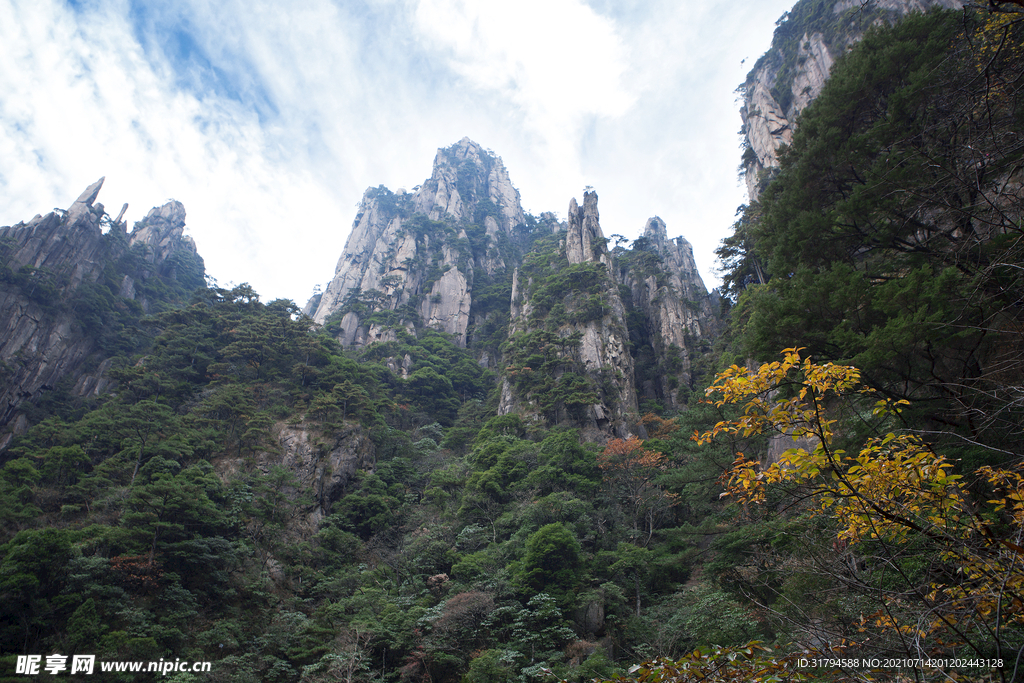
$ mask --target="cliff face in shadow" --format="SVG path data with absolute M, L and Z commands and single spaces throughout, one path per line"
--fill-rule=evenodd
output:
M 694 361 L 718 332 L 718 318 L 716 308 L 700 276 L 690 243 L 683 237 L 668 239 L 666 223 L 658 217 L 651 217 L 646 224 L 641 238 L 635 241 L 631 250 L 616 254 L 616 274 L 631 313 L 630 335 L 635 363 L 635 383 L 639 400 L 652 402 L 648 406 L 678 411 L 685 406 L 689 390 L 695 388 Z

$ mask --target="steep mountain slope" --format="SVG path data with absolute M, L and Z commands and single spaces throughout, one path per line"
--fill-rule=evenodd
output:
M 71 393 L 82 396 L 102 390 L 106 358 L 129 349 L 140 316 L 205 285 L 203 262 L 191 238 L 183 235 L 185 209 L 175 200 L 153 210 L 128 233 L 126 224 L 118 218 L 113 221 L 96 199 L 103 183 L 101 179 L 86 189 L 67 211 L 56 211 L 13 226 L 0 227 L 0 429 L 13 419 L 23 401 L 36 399 L 66 379 L 72 381 Z
M 609 250 L 599 224 L 596 193 L 587 193 L 582 208 L 572 201 L 567 225 L 546 214 L 539 218 L 524 214 L 502 161 L 468 138 L 437 152 L 431 178 L 412 193 L 393 193 L 382 187 L 367 189 L 335 274 L 321 296 L 312 298 L 304 308 L 345 346 L 361 348 L 376 342 L 394 342 L 400 333 L 431 329 L 450 334 L 459 346 L 472 348 L 483 366 L 503 369 L 499 412 L 529 414 L 545 423 L 580 425 L 591 439 L 632 433 L 639 416 L 635 356 L 644 374 L 642 390 L 647 408 L 679 410 L 692 383 L 690 357 L 698 344 L 716 334 L 715 314 L 686 240 L 669 240 L 664 222 L 652 218 L 632 249 Z
M 883 0 L 867 3 L 851 0 L 801 0 L 780 19 L 769 51 L 757 61 L 741 88 L 744 102 L 741 112 L 746 148 L 741 165 L 751 202 L 757 199 L 772 169 L 778 167 L 778 151 L 781 146 L 790 144 L 799 114 L 819 95 L 836 59 L 861 38 L 868 27 L 879 22 L 892 23 L 908 13 L 926 11 L 931 8 L 960 8 L 963 3 L 959 0 Z
M 1020 37 L 1013 19 L 967 17 L 953 11 L 908 17 L 891 32 L 873 31 L 841 62 L 843 79 L 829 81 L 821 95 L 804 113 L 778 174 L 761 196 L 758 219 L 745 228 L 744 259 L 762 263 L 765 281 L 745 289 L 735 329 L 748 355 L 765 361 L 783 348 L 800 345 L 818 357 L 858 366 L 874 385 L 917 404 L 917 424 L 934 439 L 951 440 L 973 458 L 998 457 L 1015 449 L 1022 433 L 1017 396 L 1023 370 L 1019 354 L 1021 283 L 1021 144 Z M 725 278 L 738 283 L 740 273 Z
M 618 279 L 633 322 L 630 327 L 636 366 L 636 383 L 641 399 L 670 410 L 678 410 L 684 407 L 689 390 L 694 389 L 693 356 L 708 350 L 706 345 L 718 334 L 718 314 L 698 272 L 691 245 L 683 237 L 667 238 L 667 225 L 659 217 L 651 217 L 646 224 L 641 238 L 635 241 L 631 250 L 615 250 Z
M 319 327 L 290 302 L 262 303 L 250 286 L 199 288 L 180 306 L 185 285 L 202 276 L 201 262 L 181 233 L 185 212 L 177 202 L 155 209 L 129 234 L 121 221 L 108 221 L 92 187 L 69 211 L 5 231 L 5 293 L 41 307 L 39 319 L 71 328 L 96 372 L 66 367 L 65 382 L 102 376 L 94 401 L 81 402 L 46 385 L 19 406 L 25 425 L 0 449 L 0 640 L 5 661 L 24 651 L 91 650 L 101 659 L 155 660 L 172 654 L 216 661 L 223 680 L 333 681 L 347 652 L 365 676 L 455 681 L 472 666 L 486 666 L 504 646 L 502 669 L 515 674 L 562 661 L 564 648 L 579 650 L 559 671 L 610 672 L 618 643 L 647 642 L 646 629 L 621 626 L 655 597 L 630 562 L 656 554 L 669 558 L 656 573 L 665 586 L 684 580 L 688 570 L 656 547 L 660 533 L 691 513 L 675 513 L 676 494 L 651 478 L 665 472 L 664 458 L 604 458 L 600 444 L 642 432 L 635 378 L 638 358 L 647 373 L 658 366 L 676 385 L 651 384 L 644 395 L 674 409 L 683 407 L 682 387 L 693 380 L 684 361 L 717 324 L 685 240 L 668 241 L 663 223 L 654 218 L 636 248 L 610 251 L 601 230 L 594 192 L 571 204 L 567 221 L 523 215 L 500 162 L 467 140 L 439 152 L 432 179 L 413 196 L 371 190 L 330 293 L 346 292 Z M 18 266 L 30 256 L 60 277 Z
M 339 338 L 345 345 L 363 345 L 376 341 L 395 339 L 385 328 L 399 324 L 411 329 L 424 326 L 450 333 L 465 347 L 471 320 L 474 285 L 501 275 L 524 242 L 526 221 L 519 199 L 501 160 L 466 138 L 449 148 L 438 150 L 431 178 L 412 193 L 393 193 L 382 186 L 366 190 L 334 276 L 320 297 L 307 303 L 306 311 L 320 324 L 333 315 L 340 315 Z
M 516 413 L 534 415 L 550 424 L 565 423 L 579 424 L 591 440 L 615 434 L 623 439 L 631 434 L 630 416 L 635 424 L 638 411 L 625 309 L 614 276 L 614 263 L 600 227 L 596 192 L 586 192 L 582 208 L 574 198 L 569 205 L 567 233 L 554 248 L 532 252 L 513 281 L 510 335 L 504 348 L 505 366 L 498 414 Z
M 747 524 L 773 530 L 760 538 L 740 532 L 717 546 L 720 566 L 731 565 L 721 580 L 745 584 L 738 590 L 783 623 L 804 647 L 840 640 L 853 647 L 843 652 L 1018 652 L 1024 645 L 1021 621 L 989 605 L 1019 605 L 1024 581 L 1015 544 L 1024 518 L 1004 497 L 1020 497 L 1024 437 L 1022 330 L 1024 215 L 1024 34 L 1019 5 L 1004 11 L 995 2 L 986 7 L 908 15 L 892 26 L 873 27 L 835 65 L 819 96 L 802 111 L 786 152 L 720 252 L 726 260 L 725 282 L 735 301 L 725 341 L 737 362 L 712 393 L 721 406 L 743 411 L 733 435 L 775 434 L 771 442 L 735 446 L 749 460 L 730 475 Z M 754 506 L 739 489 L 768 481 L 766 504 Z M 779 548 L 780 523 L 798 527 L 799 547 Z M 979 680 L 1012 680 L 1016 669 L 966 674 Z

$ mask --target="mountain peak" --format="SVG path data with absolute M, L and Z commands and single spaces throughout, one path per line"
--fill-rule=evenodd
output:
M 0 368 L 5 369 L 0 387 L 0 451 L 11 438 L 10 433 L 3 434 L 5 424 L 18 418 L 17 424 L 27 424 L 25 416 L 17 417 L 22 402 L 37 398 L 69 376 L 75 379 L 74 395 L 85 396 L 107 383 L 101 376 L 115 350 L 104 341 L 122 325 L 131 308 L 123 305 L 123 299 L 138 302 L 138 311 L 146 311 L 151 302 L 165 304 L 182 299 L 204 283 L 204 265 L 191 238 L 183 237 L 184 206 L 174 201 L 154 210 L 127 236 L 119 215 L 106 235 L 100 227 L 111 219 L 97 199 L 105 178 L 101 178 L 87 187 L 65 212 L 55 211 L 12 226 L 0 226 L 3 266 L 8 276 L 0 279 Z M 123 257 L 140 244 L 146 265 Z
M 366 191 L 333 278 L 324 290 L 323 295 L 307 304 L 308 311 L 318 323 L 340 310 L 346 312 L 339 337 L 344 343 L 359 345 L 382 339 L 351 307 L 355 299 L 369 292 L 381 292 L 385 303 L 375 302 L 374 308 L 393 310 L 417 301 L 419 319 L 424 325 L 457 335 L 461 345 L 465 343 L 471 297 L 469 293 L 476 271 L 491 276 L 506 269 L 505 259 L 495 246 L 518 241 L 518 228 L 527 222 L 517 193 L 500 158 L 466 136 L 457 143 L 437 150 L 430 177 L 412 194 L 394 194 L 384 188 L 372 188 Z M 437 232 L 422 219 L 443 223 L 455 233 Z M 470 248 L 466 229 L 473 233 L 478 244 L 476 251 Z M 441 270 L 434 275 L 427 263 Z
M 643 232 L 643 236 L 654 241 L 661 243 L 667 240 L 667 226 L 664 220 L 657 216 L 653 216 L 646 222 Z
M 438 159 L 445 155 L 449 155 L 461 160 L 472 159 L 492 158 L 495 156 L 487 151 L 478 143 L 472 140 L 468 137 L 464 137 L 456 143 L 446 148 L 439 148 L 437 156 L 435 158 L 435 166 L 438 162 Z
M 73 224 L 83 215 L 91 214 L 98 221 L 99 217 L 103 215 L 103 208 L 102 204 L 97 206 L 97 211 L 93 211 L 93 205 L 96 200 L 106 177 L 102 177 L 87 187 L 69 208 L 67 212 L 67 218 L 68 224 Z
M 100 190 L 105 180 L 105 176 L 104 176 L 86 188 L 78 198 L 75 203 L 82 203 L 91 206 L 98 196 Z
M 501 159 L 466 136 L 458 142 L 446 148 L 439 148 L 435 157 L 431 176 L 416 193 L 414 200 L 415 211 L 426 215 L 433 220 L 451 220 L 462 223 L 484 222 L 489 216 L 495 224 L 487 226 L 489 234 L 501 231 L 507 234 L 526 221 L 522 210 L 519 192 L 513 187 L 507 171 Z
M 588 261 L 598 261 L 605 264 L 611 274 L 612 263 L 599 222 L 598 195 L 593 190 L 584 193 L 583 207 L 579 206 L 574 197 L 570 202 L 568 213 L 568 228 L 566 238 L 566 255 L 569 263 L 580 263 Z

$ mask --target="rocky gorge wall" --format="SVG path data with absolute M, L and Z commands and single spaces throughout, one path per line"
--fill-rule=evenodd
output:
M 513 279 L 508 351 L 504 360 L 498 413 L 523 415 L 544 423 L 573 424 L 593 441 L 645 433 L 639 418 L 645 410 L 682 410 L 695 383 L 692 360 L 717 332 L 717 312 L 699 275 L 689 243 L 681 237 L 669 240 L 665 223 L 657 216 L 648 220 L 643 234 L 630 249 L 609 250 L 600 225 L 597 193 L 587 192 L 581 207 L 574 198 L 569 205 L 567 229 L 556 251 L 528 259 Z

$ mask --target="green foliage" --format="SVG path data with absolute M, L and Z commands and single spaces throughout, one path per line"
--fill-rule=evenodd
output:
M 488 649 L 481 653 L 471 661 L 467 672 L 461 679 L 462 683 L 503 683 L 508 680 L 512 672 L 508 664 L 502 662 L 503 651 L 495 649 Z
M 389 494 L 385 482 L 375 475 L 371 474 L 359 477 L 357 486 L 334 505 L 331 521 L 341 529 L 358 535 L 365 540 L 397 523 L 396 515 L 400 510 L 401 502 Z
M 411 196 L 406 194 L 399 195 L 392 192 L 382 184 L 376 188 L 372 188 L 367 190 L 366 194 L 369 198 L 374 199 L 382 212 L 389 215 L 407 215 L 411 208 Z
M 513 234 L 486 232 L 499 210 L 482 192 L 477 171 L 460 176 L 460 193 L 475 215 L 457 227 L 414 214 L 407 196 L 371 190 L 380 208 L 397 216 L 422 252 L 403 266 L 422 274 L 427 286 L 408 305 L 391 310 L 395 279 L 381 272 L 380 291 L 353 292 L 343 309 L 394 331 L 393 341 L 346 352 L 332 339 L 340 317 L 317 330 L 291 301 L 262 302 L 251 287 L 201 289 L 179 308 L 167 307 L 196 273 L 193 262 L 135 280 L 150 304 L 150 318 L 117 295 L 123 274 L 146 271 L 144 254 L 132 252 L 81 295 L 82 330 L 111 335 L 113 391 L 89 405 L 74 406 L 54 392 L 30 414 L 34 425 L 0 456 L 0 639 L 3 656 L 26 651 L 93 651 L 113 659 L 176 657 L 214 660 L 219 681 L 540 681 L 549 675 L 581 682 L 656 655 L 673 657 L 628 673 L 641 680 L 800 678 L 789 651 L 740 644 L 754 637 L 781 643 L 806 635 L 792 625 L 807 618 L 838 643 L 873 618 L 867 594 L 897 595 L 908 586 L 930 586 L 952 563 L 926 554 L 921 539 L 885 556 L 882 539 L 865 540 L 857 552 L 835 543 L 835 527 L 768 491 L 760 517 L 722 497 L 722 479 L 738 453 L 764 454 L 767 435 L 737 433 L 701 449 L 688 436 L 737 419 L 743 407 L 695 403 L 675 418 L 644 416 L 649 440 L 606 453 L 567 427 L 612 394 L 620 377 L 583 368 L 576 325 L 606 317 L 617 286 L 601 264 L 568 264 L 547 222 L 531 216 Z M 730 355 L 702 358 L 690 348 L 659 347 L 640 311 L 626 309 L 637 382 L 678 389 L 688 362 L 694 377 L 727 358 L 742 359 L 790 335 L 837 357 L 862 359 L 896 391 L 922 391 L 898 378 L 937 374 L 1013 356 L 1018 291 L 1014 227 L 965 189 L 957 211 L 976 217 L 937 237 L 902 243 L 937 226 L 939 203 L 912 204 L 934 180 L 923 154 L 945 164 L 938 138 L 949 137 L 962 172 L 972 171 L 964 144 L 988 151 L 981 187 L 1019 162 L 1007 118 L 1020 118 L 1012 78 L 972 106 L 991 105 L 1001 150 L 957 139 L 939 115 L 954 108 L 944 83 L 966 84 L 955 68 L 958 28 L 942 15 L 928 15 L 891 34 L 879 31 L 836 67 L 838 93 L 811 108 L 774 187 L 744 212 L 723 250 L 737 336 L 722 345 Z M 448 266 L 474 277 L 469 349 L 460 349 L 448 335 L 422 328 L 415 311 Z M 615 251 L 619 269 L 665 284 L 664 266 L 649 239 Z M 484 355 L 542 419 L 496 414 L 495 374 L 477 363 Z M 529 328 L 508 336 L 512 272 L 517 263 L 534 312 Z M 59 273 L 5 270 L 0 278 L 39 297 L 63 283 Z M 971 413 L 1018 418 L 999 387 Z M 857 439 L 868 415 L 853 411 L 836 441 Z M 993 532 L 1014 528 L 1016 511 L 992 511 Z M 1013 75 L 1011 60 L 987 52 L 994 76 Z M 1017 485 L 1008 480 L 973 482 L 981 496 Z M 985 241 L 955 242 L 987 222 L 994 227 Z M 889 605 L 902 624 L 913 611 L 904 595 Z M 843 585 L 809 570 L 847 567 Z M 794 11 L 825 22 L 828 13 L 800 2 Z M 661 389 L 642 397 L 653 411 L 665 407 Z M 989 202 L 1018 222 L 1010 198 Z M 482 259 L 508 267 L 487 275 Z M 974 325 L 952 332 L 952 316 Z M 957 417 L 941 405 L 931 415 Z M 1018 45 L 1011 25 L 1005 47 Z
M 527 539 L 525 556 L 514 580 L 520 589 L 532 593 L 548 593 L 560 607 L 570 607 L 575 603 L 575 595 L 581 581 L 580 570 L 582 566 L 581 549 L 579 543 L 570 531 L 561 523 L 552 523 L 540 528 Z
M 494 373 L 481 368 L 473 351 L 458 348 L 449 336 L 431 330 L 397 331 L 396 340 L 347 354 L 287 301 L 262 302 L 252 287 L 198 290 L 187 304 L 141 319 L 136 309 L 124 309 L 134 331 L 108 373 L 116 390 L 87 408 L 42 420 L 11 445 L 0 470 L 0 506 L 5 536 L 5 642 L 34 643 L 38 648 L 92 650 L 106 657 L 215 659 L 226 680 L 328 680 L 339 676 L 362 680 L 417 670 L 439 678 L 508 676 L 536 680 L 548 665 L 575 679 L 612 670 L 607 653 L 590 645 L 571 615 L 583 592 L 589 605 L 622 603 L 623 590 L 612 584 L 599 600 L 588 588 L 593 552 L 614 549 L 624 538 L 612 507 L 595 502 L 609 494 L 597 465 L 597 449 L 571 430 L 549 432 L 514 415 L 493 416 Z M 554 421 L 599 401 L 602 390 L 565 357 L 579 344 L 579 336 L 542 331 L 505 347 L 508 359 L 537 364 L 535 397 Z M 470 344 L 499 358 L 506 331 L 511 274 L 480 277 Z M 441 243 L 474 260 L 496 249 L 511 263 L 533 238 L 495 243 L 479 225 L 467 225 L 463 241 L 456 231 L 410 217 L 407 229 L 444 235 Z M 565 287 L 578 313 L 602 302 L 605 273 L 586 265 L 551 279 L 548 292 Z M 107 284 L 81 306 L 101 327 L 111 320 Z M 309 470 L 276 460 L 283 440 L 300 438 Z M 617 555 L 604 566 L 633 595 L 637 578 Z M 354 295 L 352 308 L 373 317 L 381 293 Z M 353 475 L 345 467 L 357 442 L 364 467 Z M 626 630 L 613 619 L 599 627 L 620 635 Z M 481 222 L 495 208 L 481 201 Z M 51 563 L 44 571 L 32 563 L 44 556 Z M 645 605 L 657 596 L 644 585 Z
M 801 345 L 819 358 L 857 365 L 872 383 L 917 405 L 904 419 L 923 430 L 957 432 L 948 444 L 976 464 L 1012 448 L 1021 418 L 1005 390 L 1023 374 L 1019 360 L 1006 352 L 1021 322 L 1017 303 L 1024 291 L 1019 273 L 1020 207 L 1001 198 L 1024 153 L 1018 142 L 1022 111 L 1019 89 L 1021 26 L 1013 23 L 991 29 L 975 15 L 951 11 L 910 15 L 894 27 L 876 27 L 838 63 L 819 98 L 805 110 L 778 175 L 761 196 L 761 206 L 748 208 L 719 253 L 729 269 L 725 279 L 732 292 L 743 291 L 733 315 L 743 357 L 765 360 L 779 348 Z
M 534 249 L 525 257 L 522 269 L 524 280 L 529 283 L 526 293 L 531 305 L 531 323 L 538 325 L 543 324 L 544 328 L 553 331 L 566 324 L 578 324 L 604 317 L 610 311 L 606 293 L 612 285 L 604 265 L 599 262 L 589 261 L 570 265 L 554 239 L 546 238 L 535 243 Z
M 515 332 L 502 348 L 508 363 L 505 374 L 515 387 L 518 394 L 528 400 L 534 402 L 550 425 L 556 424 L 561 416 L 576 420 L 581 418 L 587 407 L 601 402 L 600 389 L 591 378 L 587 376 L 581 362 L 574 360 L 572 350 L 579 348 L 582 336 L 580 332 L 564 336 L 555 332 L 540 330 Z
M 776 28 L 771 47 L 755 64 L 748 76 L 748 86 L 753 75 L 766 65 L 776 73 L 771 93 L 784 112 L 789 109 L 793 99 L 792 84 L 800 66 L 807 57 L 804 37 L 820 34 L 824 43 L 835 55 L 853 39 L 860 36 L 875 23 L 891 23 L 899 16 L 896 10 L 873 6 L 857 6 L 844 11 L 835 12 L 833 6 L 819 0 L 800 0 L 776 22 Z
M 551 433 L 541 442 L 537 457 L 537 465 L 529 474 L 526 482 L 542 494 L 558 491 L 568 491 L 587 497 L 594 495 L 601 481 L 601 475 L 597 465 L 597 454 L 593 445 L 582 443 L 578 430 L 566 430 Z
M 761 217 L 761 205 L 755 202 L 749 205 L 744 205 L 738 208 L 737 213 L 738 218 L 732 227 L 732 234 L 723 239 L 716 253 L 723 270 L 723 286 L 721 290 L 733 303 L 746 287 L 766 283 L 768 278 L 764 265 L 759 259 L 754 247 L 754 236 L 753 232 Z

